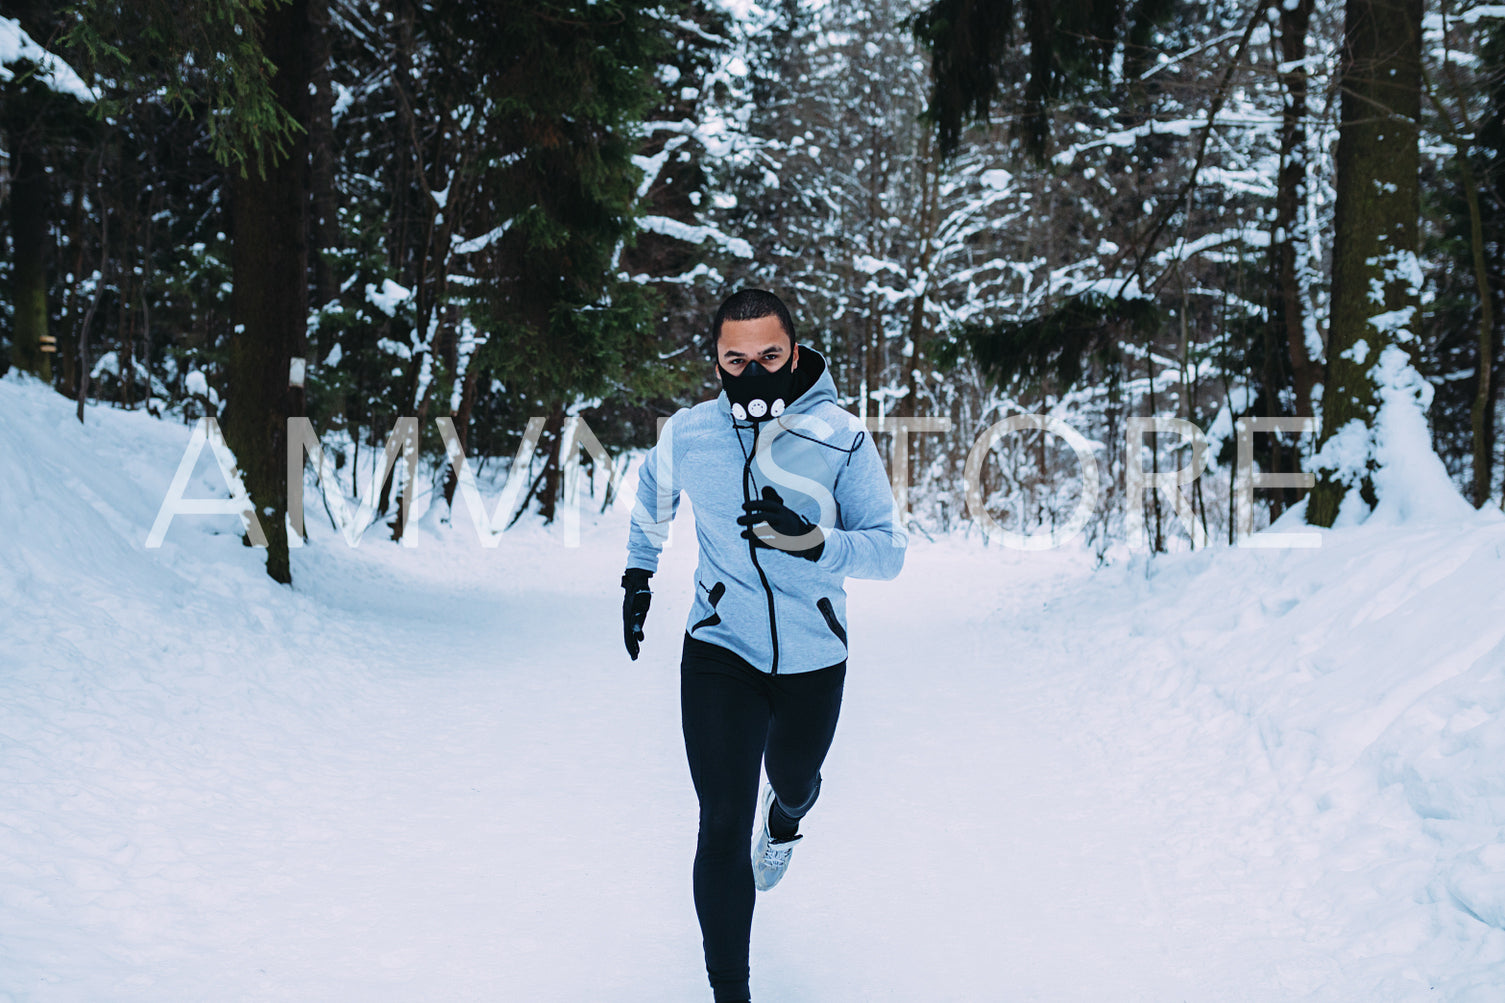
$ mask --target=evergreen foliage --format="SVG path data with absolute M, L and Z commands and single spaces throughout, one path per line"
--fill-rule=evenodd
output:
M 1128 417 L 1178 416 L 1199 424 L 1210 441 L 1196 516 L 1218 532 L 1230 526 L 1234 420 L 1248 416 L 1332 416 L 1333 259 L 1344 5 L 1331 0 L 1075 3 L 878 0 L 868 4 L 470 0 L 434 5 L 382 0 L 308 0 L 308 109 L 301 119 L 278 106 L 262 25 L 292 0 L 220 0 L 179 8 L 153 0 L 17 1 L 6 10 L 98 90 L 97 103 L 26 93 L 27 67 L 5 67 L 0 283 L 45 284 L 46 330 L 58 339 L 50 377 L 61 392 L 185 419 L 234 413 L 234 190 L 302 142 L 308 151 L 306 382 L 301 400 L 339 474 L 339 487 L 390 517 L 415 493 L 443 507 L 456 489 L 433 419 L 451 417 L 474 466 L 501 478 L 530 418 L 549 419 L 525 477 L 529 510 L 548 516 L 560 494 L 557 448 L 567 415 L 582 415 L 610 450 L 650 445 L 659 419 L 718 390 L 701 344 L 715 304 L 744 284 L 774 289 L 791 305 L 801 341 L 825 353 L 845 406 L 873 422 L 880 449 L 898 445 L 882 418 L 949 418 L 951 431 L 909 435 L 910 511 L 917 529 L 947 529 L 970 521 L 959 480 L 977 433 L 1003 416 L 1030 411 L 1066 419 L 1101 447 L 1103 498 L 1087 537 L 1104 556 L 1120 536 L 1127 465 L 1180 463 L 1168 436 L 1141 459 L 1122 450 Z M 1430 12 L 1421 39 L 1419 304 L 1410 356 L 1435 390 L 1430 419 L 1439 456 L 1475 501 L 1501 498 L 1499 415 L 1505 295 L 1501 248 L 1501 23 L 1489 6 L 1469 0 Z M 984 472 L 989 503 L 1032 526 L 1059 523 L 1077 465 L 1069 451 L 1027 434 L 997 444 Z M 420 416 L 420 477 L 366 498 L 373 464 L 401 416 Z M 1318 436 L 1258 435 L 1254 455 L 1263 472 L 1311 470 Z M 30 357 L 15 292 L 0 299 L 0 359 Z M 1260 523 L 1304 497 L 1302 491 L 1259 491 Z M 45 164 L 45 196 L 16 199 L 24 187 L 23 156 Z M 1157 525 L 1156 546 L 1183 546 L 1186 538 Z
M 199 0 L 188 6 L 168 0 L 81 0 L 68 6 L 65 18 L 70 24 L 59 45 L 78 54 L 79 67 L 105 85 L 106 94 L 94 107 L 96 115 L 107 121 L 120 116 L 134 101 L 151 100 L 202 122 L 210 153 L 220 164 L 264 171 L 268 157 L 286 155 L 288 138 L 304 127 L 276 100 L 270 80 L 276 69 L 262 50 L 263 16 L 270 10 L 286 5 L 292 0 Z
M 1111 298 L 1101 294 L 1087 293 L 1062 303 L 1040 316 L 991 322 L 966 321 L 956 331 L 957 338 L 940 357 L 941 364 L 954 363 L 963 348 L 970 352 L 986 376 L 1005 388 L 1036 388 L 1049 384 L 1061 393 L 1072 391 L 1086 378 L 1102 381 L 1122 367 L 1124 360 L 1119 346 L 1125 341 L 1143 342 L 1164 317 L 1150 300 Z
M 1069 0 L 1063 3 L 1005 0 L 935 0 L 909 18 L 907 25 L 931 54 L 931 90 L 924 118 L 937 128 L 943 155 L 955 153 L 967 121 L 986 121 L 993 106 L 1001 100 L 1026 149 L 1038 160 L 1043 159 L 1050 139 L 1053 106 L 1067 97 L 1111 89 L 1113 57 L 1123 42 L 1128 65 L 1143 65 L 1145 55 L 1154 50 L 1153 32 L 1172 12 L 1171 0 L 1139 0 L 1129 3 L 1106 0 Z

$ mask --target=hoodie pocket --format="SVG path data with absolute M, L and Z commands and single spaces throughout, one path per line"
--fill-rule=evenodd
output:
M 718 582 L 707 591 L 707 599 L 711 607 L 711 614 L 696 623 L 691 627 L 691 633 L 703 627 L 715 626 L 722 622 L 716 607 L 725 594 L 726 588 L 723 582 Z M 706 588 L 701 584 L 702 589 Z
M 827 597 L 822 597 L 816 604 L 831 631 L 839 638 L 845 647 L 847 643 L 847 636 L 836 615 L 831 600 Z

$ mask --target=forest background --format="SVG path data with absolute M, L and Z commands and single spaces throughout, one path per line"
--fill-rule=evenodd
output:
M 687 0 L 642 5 L 614 0 L 207 0 L 200 2 L 0 3 L 0 367 L 30 372 L 77 402 L 146 409 L 172 422 L 216 418 L 267 536 L 269 574 L 288 582 L 287 417 L 307 415 L 323 446 L 324 491 L 364 500 L 397 540 L 414 496 L 448 506 L 459 487 L 437 419 L 448 419 L 473 470 L 521 484 L 504 517 L 555 519 L 583 421 L 613 456 L 653 443 L 659 419 L 716 392 L 706 333 L 716 303 L 741 285 L 770 287 L 790 302 L 801 340 L 827 354 L 844 405 L 873 424 L 880 449 L 908 451 L 910 524 L 932 535 L 977 524 L 964 490 L 969 455 L 992 518 L 1025 534 L 1066 524 L 1085 490 L 1076 453 L 1042 431 L 978 438 L 1008 415 L 1038 413 L 1069 422 L 1096 452 L 1103 487 L 1084 534 L 1101 559 L 1140 522 L 1155 551 L 1234 540 L 1239 419 L 1313 416 L 1309 431 L 1246 437 L 1261 472 L 1311 474 L 1314 487 L 1257 490 L 1255 525 L 1295 508 L 1320 526 L 1360 519 L 1380 501 L 1387 432 L 1400 408 L 1425 413 L 1432 447 L 1459 491 L 1477 507 L 1503 502 L 1499 396 L 1505 298 L 1505 6 L 1409 0 L 1073 3 Z M 1126 473 L 1187 468 L 1198 452 L 1206 466 L 1179 518 L 1162 491 L 1126 492 Z M 1151 415 L 1190 422 L 1130 448 L 1129 419 Z M 889 419 L 944 418 L 947 429 L 897 436 Z M 410 450 L 371 498 L 389 444 Z M 537 449 L 517 451 L 533 418 Z

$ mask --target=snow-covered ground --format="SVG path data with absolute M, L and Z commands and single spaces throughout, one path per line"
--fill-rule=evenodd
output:
M 80 428 L 67 401 L 11 375 L 0 384 L 0 1000 L 477 1000 L 652 1003 L 708 1000 L 690 889 L 696 806 L 679 736 L 677 658 L 695 555 L 687 505 L 658 578 L 643 659 L 621 652 L 619 610 L 625 512 L 588 519 L 577 549 L 555 530 L 522 526 L 485 549 L 468 522 L 417 521 L 415 549 L 392 546 L 379 525 L 351 550 L 309 501 L 310 546 L 293 553 L 295 589 L 273 584 L 229 517 L 179 517 L 159 550 L 143 547 L 190 429 L 99 407 Z M 785 882 L 759 899 L 753 933 L 753 995 L 766 1003 L 893 1001 L 1494 1001 L 1505 993 L 1505 522 L 1491 512 L 1448 521 L 1381 520 L 1324 533 L 1320 550 L 1213 550 L 1093 568 L 1081 551 L 1022 553 L 963 539 L 916 540 L 896 582 L 851 582 L 852 649 L 843 713 L 818 806 Z M 192 492 L 207 497 L 223 485 L 206 450 Z

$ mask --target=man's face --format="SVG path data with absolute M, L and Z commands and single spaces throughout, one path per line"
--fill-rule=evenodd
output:
M 734 376 L 740 375 L 750 361 L 755 360 L 767 371 L 779 370 L 787 361 L 796 369 L 798 362 L 798 348 L 791 345 L 790 340 L 776 314 L 750 320 L 727 320 L 722 323 L 717 349 L 719 365 L 728 373 Z

